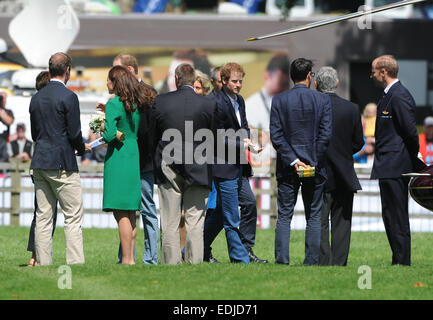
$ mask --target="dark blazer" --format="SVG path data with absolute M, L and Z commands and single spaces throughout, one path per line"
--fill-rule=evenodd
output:
M 154 155 L 153 153 L 155 148 L 154 143 L 155 142 L 154 135 L 154 121 L 152 121 L 151 113 L 151 109 L 147 109 L 141 113 L 140 122 L 137 134 L 137 140 L 139 149 L 140 171 L 142 173 L 146 173 L 153 172 L 154 164 L 153 166 Z M 155 89 L 151 86 L 147 84 L 142 81 L 139 83 L 157 93 Z
M 244 99 L 240 95 L 236 95 L 239 106 L 239 112 L 241 120 L 241 125 L 240 125 L 233 106 L 229 98 L 225 92 L 222 90 L 214 96 L 217 106 L 215 116 L 215 127 L 217 131 L 216 138 L 215 161 L 213 167 L 213 176 L 218 178 L 227 179 L 234 179 L 239 175 L 239 171 L 242 166 L 242 175 L 248 177 L 252 175 L 252 169 L 246 158 L 243 139 L 250 137 L 250 133 L 246 116 Z M 220 134 L 222 132 L 229 133 L 231 128 L 233 132 L 246 133 L 241 136 L 235 134 L 225 137 Z M 232 156 L 233 159 L 230 159 L 230 152 L 236 152 L 236 157 Z M 242 131 L 237 131 L 241 129 L 245 129 Z
M 327 155 L 326 168 L 328 179 L 325 185 L 325 191 L 328 192 L 337 189 L 342 189 L 354 192 L 362 189 L 354 169 L 353 154 L 357 153 L 364 146 L 363 131 L 359 106 L 344 99 L 333 93 L 327 93 L 331 100 L 332 114 L 332 136 L 326 154 Z
M 411 94 L 399 81 L 392 86 L 386 95 L 384 94 L 378 104 L 376 121 L 375 138 L 375 158 L 371 175 L 371 179 L 400 178 L 401 174 L 418 171 L 426 166 L 417 158 L 419 147 L 419 143 L 414 113 L 416 106 L 415 102 Z
M 316 173 L 319 173 L 322 177 L 326 178 L 325 160 L 325 155 L 332 133 L 332 119 L 331 102 L 328 95 L 315 91 L 311 90 L 304 85 L 296 85 L 290 90 L 288 90 L 274 97 L 272 101 L 270 123 L 270 132 L 273 145 L 277 152 L 277 163 L 276 173 L 277 179 L 296 175 L 296 169 L 290 165 L 297 159 L 305 163 L 316 167 Z
M 163 158 L 162 152 L 166 146 L 166 151 L 172 151 L 169 156 L 173 157 L 174 163 L 170 165 L 173 170 L 184 177 L 188 183 L 201 185 L 211 187 L 212 176 L 211 169 L 211 164 L 207 162 L 200 164 L 196 163 L 194 156 L 194 150 L 204 141 L 192 141 L 195 134 L 199 129 L 207 129 L 212 130 L 213 126 L 213 116 L 216 107 L 215 102 L 208 98 L 196 94 L 192 88 L 187 86 L 183 86 L 176 91 L 158 95 L 155 100 L 152 109 L 152 118 L 154 122 L 154 136 L 156 149 L 154 154 L 155 172 L 156 183 L 160 184 L 166 181 L 165 177 L 161 169 L 161 165 Z M 193 121 L 192 132 L 185 132 L 186 121 Z M 172 136 L 180 133 L 180 143 L 175 143 Z M 162 141 L 164 133 L 171 141 Z M 209 148 L 213 148 L 213 143 Z
M 30 103 L 30 108 L 31 132 L 34 143 L 34 152 L 30 168 L 32 169 L 55 170 L 78 171 L 77 161 L 74 148 L 80 156 L 84 154 L 85 147 L 83 141 L 81 129 L 79 101 L 77 95 L 65 87 L 62 83 L 55 81 L 50 81 L 47 85 L 33 96 Z

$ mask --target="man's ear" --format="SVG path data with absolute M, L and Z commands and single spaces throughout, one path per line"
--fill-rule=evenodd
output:
M 135 74 L 135 71 L 133 67 L 131 66 L 127 66 L 127 69 L 133 74 Z
M 340 80 L 337 80 L 336 88 L 338 88 L 340 83 Z
M 315 79 L 314 84 L 317 91 L 318 89 L 318 84 L 316 80 Z

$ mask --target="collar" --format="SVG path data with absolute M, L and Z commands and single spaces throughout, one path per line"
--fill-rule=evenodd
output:
M 189 85 L 182 85 L 179 89 L 186 87 L 191 88 L 193 90 L 194 90 L 193 86 Z
M 293 88 L 300 88 L 298 87 L 309 88 L 304 84 L 296 84 L 296 86 L 295 84 Z
M 385 94 L 387 94 L 393 85 L 399 81 L 399 79 L 397 79 L 395 80 L 384 89 Z
M 226 92 L 223 88 L 222 90 L 224 93 L 229 99 L 232 103 L 232 104 L 234 103 L 238 103 L 238 98 L 236 94 L 235 97 L 236 98 L 233 98 L 227 93 Z
M 50 79 L 50 81 L 53 81 L 58 82 L 64 85 L 65 86 L 64 82 L 61 81 L 61 80 L 54 78 Z

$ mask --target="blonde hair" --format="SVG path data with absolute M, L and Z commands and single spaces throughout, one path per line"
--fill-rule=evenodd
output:
M 377 105 L 374 103 L 368 103 L 365 107 L 362 115 L 364 116 L 362 117 L 367 117 L 367 113 L 369 113 L 369 111 L 373 112 L 374 110 L 374 115 L 376 116 L 377 109 Z
M 205 96 L 209 92 L 211 87 L 211 83 L 209 77 L 205 74 L 199 70 L 195 70 L 195 81 L 201 82 L 200 83 L 203 88 Z

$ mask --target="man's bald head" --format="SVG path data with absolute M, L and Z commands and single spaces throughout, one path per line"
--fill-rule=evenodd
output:
M 49 70 L 51 77 L 63 77 L 71 67 L 72 61 L 71 57 L 65 53 L 59 52 L 54 54 L 50 57 L 49 64 Z
M 389 77 L 394 79 L 398 77 L 399 68 L 398 64 L 395 58 L 391 55 L 384 55 L 377 58 L 373 61 L 373 67 L 379 70 L 380 70 L 384 69 Z

